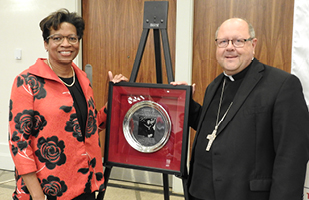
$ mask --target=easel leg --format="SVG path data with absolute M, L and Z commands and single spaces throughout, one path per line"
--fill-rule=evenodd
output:
M 189 196 L 187 184 L 187 180 L 186 179 L 182 179 L 183 187 L 184 194 L 185 200 L 189 200 Z
M 97 200 L 103 200 L 104 198 L 105 193 L 107 188 L 108 181 L 110 176 L 112 167 L 110 166 L 106 166 L 104 172 L 105 189 L 105 190 L 101 192 L 100 191 L 97 197 Z
M 149 33 L 149 29 L 143 29 L 143 30 L 140 41 L 136 55 L 136 56 L 133 67 L 130 78 L 129 82 L 135 82 L 137 77 L 137 73 L 138 73 L 141 61 L 144 51 L 147 39 Z
M 172 64 L 170 53 L 170 51 L 168 39 L 167 30 L 165 29 L 161 29 L 161 33 L 162 37 L 163 48 L 165 59 L 166 69 L 167 73 L 168 83 L 174 81 L 174 77 L 173 73 Z
M 163 180 L 164 194 L 164 200 L 169 200 L 169 187 L 168 178 L 168 174 L 163 173 Z
M 159 29 L 153 29 L 154 37 L 155 56 L 156 66 L 156 71 L 157 83 L 163 83 L 162 76 L 162 68 L 161 53 L 160 36 L 160 34 Z

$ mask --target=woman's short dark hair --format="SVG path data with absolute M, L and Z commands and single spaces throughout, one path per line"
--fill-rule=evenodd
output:
M 74 12 L 70 12 L 66 9 L 61 9 L 57 11 L 52 13 L 48 16 L 43 19 L 39 24 L 40 27 L 42 31 L 42 35 L 44 40 L 48 43 L 47 37 L 50 35 L 50 31 L 51 29 L 58 30 L 60 26 L 61 23 L 66 22 L 71 24 L 75 26 L 76 27 L 77 35 L 80 39 L 82 38 L 84 29 L 85 29 L 85 24 L 83 18 L 78 15 Z

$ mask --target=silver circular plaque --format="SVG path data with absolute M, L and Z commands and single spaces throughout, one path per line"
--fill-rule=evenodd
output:
M 127 112 L 124 118 L 123 123 L 123 132 L 126 139 L 130 146 L 137 150 L 144 153 L 150 153 L 155 152 L 162 148 L 165 145 L 169 138 L 171 130 L 171 121 L 169 116 L 165 109 L 159 104 L 155 102 L 151 101 L 143 101 L 133 105 Z

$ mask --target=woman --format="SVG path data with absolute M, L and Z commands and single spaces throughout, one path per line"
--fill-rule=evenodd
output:
M 106 116 L 103 108 L 97 112 L 94 104 L 93 91 L 85 73 L 72 62 L 78 53 L 84 29 L 84 22 L 82 18 L 64 9 L 51 14 L 40 22 L 45 48 L 48 53 L 48 59 L 39 58 L 35 63 L 16 77 L 12 87 L 10 103 L 10 137 L 9 142 L 12 155 L 16 168 L 17 186 L 12 199 L 33 200 L 55 199 L 59 200 L 64 199 L 95 199 L 94 191 L 103 191 L 104 185 L 102 159 L 99 141 L 99 129 L 104 127 Z M 112 82 L 127 81 L 126 77 L 119 75 L 113 77 L 110 71 L 109 78 Z

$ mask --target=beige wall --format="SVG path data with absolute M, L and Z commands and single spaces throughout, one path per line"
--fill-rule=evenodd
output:
M 0 125 L 1 129 L 0 138 L 0 169 L 14 169 L 9 150 L 8 143 L 8 123 L 9 103 L 9 99 L 12 82 L 16 75 L 34 63 L 38 57 L 45 57 L 48 55 L 45 51 L 39 25 L 40 20 L 47 16 L 49 14 L 61 8 L 66 8 L 72 11 L 80 12 L 80 0 L 11 0 L 0 0 L 0 45 L 0 86 Z M 16 60 L 14 55 L 15 49 L 22 49 L 22 60 Z M 79 62 L 78 57 L 75 62 Z

